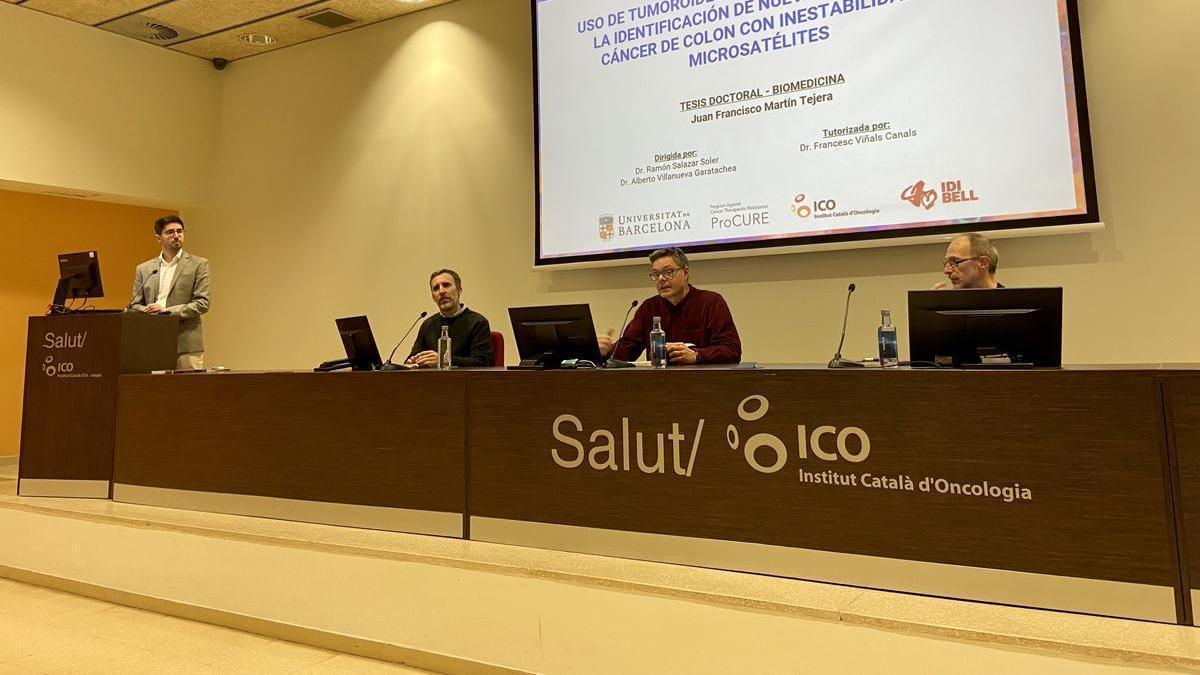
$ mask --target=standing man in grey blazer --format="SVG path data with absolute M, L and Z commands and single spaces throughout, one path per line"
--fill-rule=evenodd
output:
M 132 296 L 127 309 L 153 314 L 168 313 L 180 316 L 177 370 L 200 370 L 204 368 L 204 350 L 202 333 L 201 316 L 208 311 L 210 304 L 209 260 L 183 252 L 184 224 L 178 216 L 169 215 L 157 219 L 154 225 L 155 237 L 162 247 L 160 255 L 137 266 Z

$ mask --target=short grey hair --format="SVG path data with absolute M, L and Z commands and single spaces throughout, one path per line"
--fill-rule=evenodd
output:
M 649 257 L 652 266 L 657 260 L 668 256 L 673 257 L 677 265 L 681 268 L 688 267 L 688 259 L 684 251 L 676 247 L 658 249 L 652 252 Z
M 989 272 L 995 274 L 998 266 L 999 258 L 999 254 L 996 248 L 987 237 L 977 233 L 965 233 L 958 238 L 966 238 L 970 246 L 970 252 L 972 257 L 987 257 L 989 262 L 988 264 Z

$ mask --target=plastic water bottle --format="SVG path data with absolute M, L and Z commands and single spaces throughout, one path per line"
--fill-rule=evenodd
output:
M 662 329 L 660 317 L 655 316 L 653 319 L 653 327 L 650 333 L 650 355 L 653 368 L 667 368 L 666 340 L 665 331 Z
M 878 340 L 879 360 L 882 368 L 893 368 L 899 366 L 897 334 L 895 326 L 891 322 L 891 310 L 881 310 L 882 322 L 878 329 Z
M 451 339 L 448 326 L 441 326 L 441 334 L 438 340 L 438 370 L 450 370 L 452 367 L 452 358 Z

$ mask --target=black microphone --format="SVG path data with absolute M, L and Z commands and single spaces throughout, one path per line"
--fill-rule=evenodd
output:
M 635 299 L 627 310 L 627 311 L 624 317 L 621 329 L 617 336 L 618 340 L 622 337 L 626 326 L 629 319 L 629 315 L 634 308 L 638 306 L 639 301 Z
M 843 359 L 841 351 L 843 346 L 846 333 L 849 306 L 851 297 L 856 288 L 855 283 L 850 283 L 848 286 L 841 336 L 837 350 L 834 357 L 828 364 L 828 368 L 854 368 L 865 367 L 862 363 Z
M 146 278 L 139 287 L 136 294 L 140 297 L 146 286 L 154 276 L 159 273 L 159 269 L 155 268 Z M 130 303 L 126 308 L 126 311 L 136 311 L 131 309 L 133 303 L 132 299 Z
M 391 352 L 387 360 L 383 365 L 383 369 L 393 369 L 397 366 L 393 365 L 392 359 L 399 346 L 404 343 L 405 340 L 419 321 L 427 316 L 428 312 L 423 310 L 420 314 Z
M 151 279 L 160 272 L 161 262 L 160 267 L 156 267 L 147 277 L 143 282 L 142 287 L 139 292 L 144 289 Z M 169 311 L 165 309 L 157 313 L 160 316 L 168 316 L 173 313 Z
M 613 356 L 612 352 L 615 352 L 616 344 L 614 341 L 613 348 L 605 364 L 605 368 L 614 368 L 633 367 L 633 364 L 628 362 L 617 359 Z M 617 337 L 618 342 L 623 335 L 625 328 L 629 319 L 629 316 L 633 309 L 639 305 L 639 300 L 633 300 L 624 317 L 621 329 Z

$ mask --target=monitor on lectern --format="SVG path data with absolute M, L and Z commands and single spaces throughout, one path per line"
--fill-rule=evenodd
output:
M 65 310 L 66 301 L 104 297 L 97 251 L 86 251 L 84 252 L 60 254 L 58 260 L 60 274 L 51 309 Z

